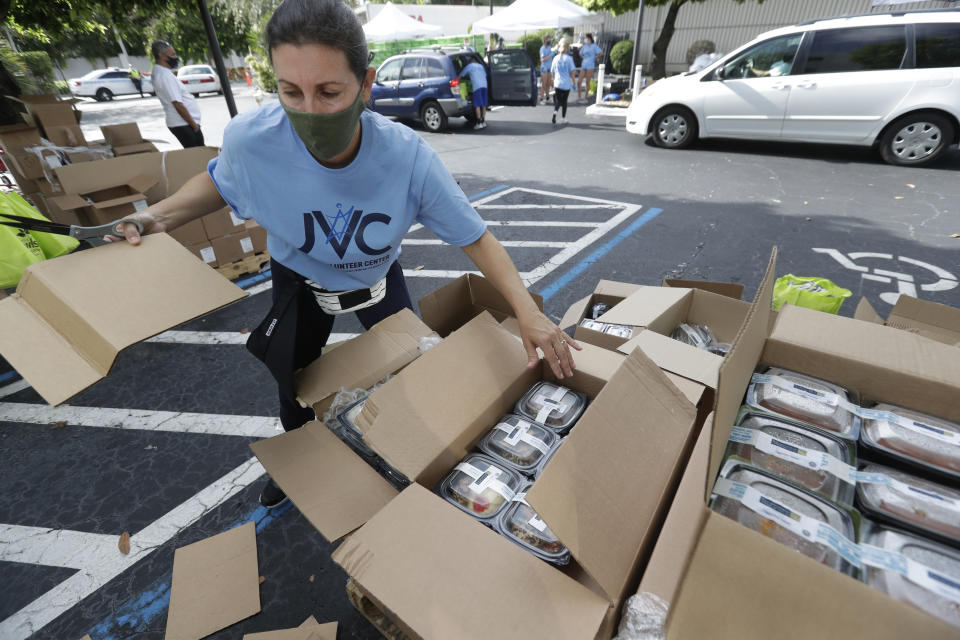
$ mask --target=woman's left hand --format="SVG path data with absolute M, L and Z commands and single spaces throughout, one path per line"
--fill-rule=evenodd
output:
M 537 351 L 538 346 L 557 379 L 573 375 L 575 365 L 571 349 L 582 350 L 581 346 L 538 310 L 536 313 L 525 314 L 518 319 L 523 345 L 528 355 L 528 369 L 538 365 L 539 359 Z

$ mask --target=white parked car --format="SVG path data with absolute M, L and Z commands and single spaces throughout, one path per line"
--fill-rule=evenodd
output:
M 68 79 L 68 84 L 72 94 L 77 97 L 92 97 L 99 101 L 106 101 L 111 100 L 117 95 L 139 94 L 132 81 L 127 70 L 116 68 L 94 70 L 79 78 Z M 149 75 L 141 72 L 141 80 L 143 94 L 153 94 L 154 90 Z
M 181 68 L 177 73 L 178 78 L 187 88 L 190 93 L 197 95 L 203 92 L 213 92 L 218 94 L 222 94 L 222 88 L 218 77 L 214 70 L 208 65 L 189 65 Z
M 932 162 L 957 141 L 960 130 L 960 8 L 935 11 L 906 11 L 813 21 L 765 33 L 702 70 L 659 80 L 642 92 L 628 109 L 626 131 L 651 137 L 659 147 L 684 148 L 699 138 L 715 137 L 878 146 L 882 158 L 891 164 L 917 166 Z

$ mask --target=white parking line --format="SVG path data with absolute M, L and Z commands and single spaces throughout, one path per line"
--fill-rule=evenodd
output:
M 506 247 L 533 248 L 565 248 L 573 243 L 570 242 L 540 241 L 533 240 L 529 241 L 507 241 L 501 240 L 500 244 Z M 402 244 L 415 246 L 428 245 L 443 245 L 448 244 L 439 239 L 405 239 Z

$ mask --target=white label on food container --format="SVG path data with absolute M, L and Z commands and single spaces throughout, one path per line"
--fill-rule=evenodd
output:
M 776 500 L 768 497 L 750 486 L 724 478 L 718 478 L 714 488 L 714 494 L 736 500 L 759 515 L 776 523 L 795 534 L 809 541 L 829 547 L 850 563 L 860 567 L 860 553 L 858 545 L 828 524 L 795 511 Z
M 523 442 L 533 447 L 539 451 L 544 455 L 548 454 L 550 449 L 546 443 L 532 434 L 530 432 L 531 425 L 521 419 L 516 426 L 501 422 L 497 425 L 496 429 L 507 434 L 502 440 L 507 445 L 515 447 L 519 442 Z
M 601 332 L 604 330 L 605 324 L 591 319 L 584 319 L 580 322 L 580 326 L 592 330 Z
M 816 452 L 779 439 L 758 430 L 738 426 L 733 428 L 729 440 L 750 445 L 763 452 L 812 470 L 822 470 L 836 477 L 845 482 L 853 483 L 852 475 L 856 473 L 856 468 L 836 458 L 825 452 Z
M 141 199 L 134 202 L 133 201 L 133 205 L 136 211 L 143 211 L 147 209 L 148 205 L 145 199 Z
M 857 483 L 883 484 L 892 488 L 905 495 L 929 504 L 940 506 L 960 513 L 960 501 L 943 495 L 933 490 L 919 488 L 882 473 L 857 472 L 854 477 Z
M 784 377 L 761 374 L 754 374 L 752 378 L 752 382 L 770 384 L 787 391 L 793 392 L 818 401 L 829 406 L 842 406 L 849 408 L 850 404 L 843 398 L 837 394 L 813 388 L 813 387 L 794 382 Z
M 536 421 L 543 424 L 553 411 L 556 410 L 560 413 L 561 405 L 560 401 L 565 397 L 569 390 L 564 387 L 558 387 L 548 396 L 541 396 L 540 399 L 543 404 L 536 417 Z
M 212 247 L 206 247 L 200 250 L 202 259 L 206 263 L 210 263 L 216 260 L 216 256 Z
M 547 527 L 546 523 L 537 515 L 535 514 L 528 522 L 529 525 L 534 528 L 541 533 L 545 531 Z
M 603 329 L 603 333 L 617 336 L 619 337 L 628 339 L 632 337 L 633 331 L 632 327 L 624 325 L 612 324 L 607 324 Z
M 240 244 L 241 248 L 244 253 L 249 253 L 253 252 L 253 248 L 252 239 L 248 237 L 240 238 Z
M 475 481 L 468 486 L 470 491 L 481 495 L 485 490 L 490 489 L 502 496 L 507 500 L 511 500 L 514 496 L 514 491 L 506 484 L 498 479 L 502 475 L 503 471 L 493 466 L 489 467 L 485 470 L 481 470 L 468 463 L 460 463 L 455 468 L 459 471 L 464 473 Z
M 951 576 L 906 557 L 898 553 L 870 545 L 864 544 L 860 545 L 863 564 L 885 570 L 899 573 L 915 584 L 956 604 L 960 604 L 960 576 Z

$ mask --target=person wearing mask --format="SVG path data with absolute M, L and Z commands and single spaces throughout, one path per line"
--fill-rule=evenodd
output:
M 297 300 L 292 322 L 279 323 L 292 364 L 284 373 L 270 367 L 278 383 L 281 425 L 290 431 L 315 418 L 312 408 L 299 406 L 291 373 L 320 358 L 337 314 L 354 312 L 365 329 L 412 304 L 398 260 L 401 242 L 413 224 L 423 224 L 445 241 L 461 249 L 509 303 L 517 319 L 529 368 L 539 365 L 538 348 L 555 376 L 560 380 L 574 373 L 572 350 L 581 348 L 539 310 L 502 245 L 489 231 L 435 151 L 414 131 L 365 108 L 375 76 L 362 27 L 354 12 L 341 0 L 285 0 L 274 12 L 265 29 L 265 46 L 277 79 L 279 101 L 240 114 L 226 125 L 221 154 L 173 195 L 134 215 L 146 234 L 169 231 L 228 205 L 240 218 L 256 220 L 267 232 L 275 309 L 282 300 Z M 260 503 L 269 508 L 286 501 L 285 493 L 270 479 L 260 493 Z M 118 222 L 117 229 L 134 246 L 142 240 L 134 224 Z
M 485 115 L 487 107 L 489 103 L 488 98 L 486 71 L 483 65 L 478 62 L 473 61 L 463 67 L 459 77 L 468 76 L 471 83 L 472 89 L 472 99 L 475 111 L 476 119 L 474 129 L 477 130 L 486 128 Z
M 128 70 L 129 76 L 131 80 L 138 92 L 141 98 L 143 97 L 142 84 L 142 78 L 140 72 L 131 65 L 128 65 Z
M 196 99 L 178 79 L 174 72 L 179 64 L 179 59 L 173 47 L 165 41 L 157 40 L 151 44 L 151 51 L 155 62 L 152 72 L 152 80 L 155 92 L 164 110 L 167 126 L 184 148 L 203 146 L 204 140 L 200 125 L 200 110 Z
M 603 51 L 595 44 L 592 33 L 586 34 L 584 44 L 581 46 L 580 51 L 582 58 L 581 69 L 577 83 L 578 95 L 578 100 L 589 95 L 590 83 L 596 68 L 596 58 L 603 56 Z
M 539 51 L 541 79 L 541 91 L 540 100 L 541 104 L 546 104 L 550 98 L 550 91 L 552 87 L 552 61 L 554 56 L 554 52 L 551 46 L 551 40 L 550 36 L 545 36 L 541 47 Z
M 561 124 L 567 124 L 567 104 L 570 93 L 576 80 L 576 69 L 572 58 L 569 54 L 569 45 L 565 38 L 560 41 L 558 54 L 554 57 L 551 69 L 555 84 L 554 95 L 554 111 L 552 117 L 552 123 L 557 124 L 557 112 L 561 109 Z

